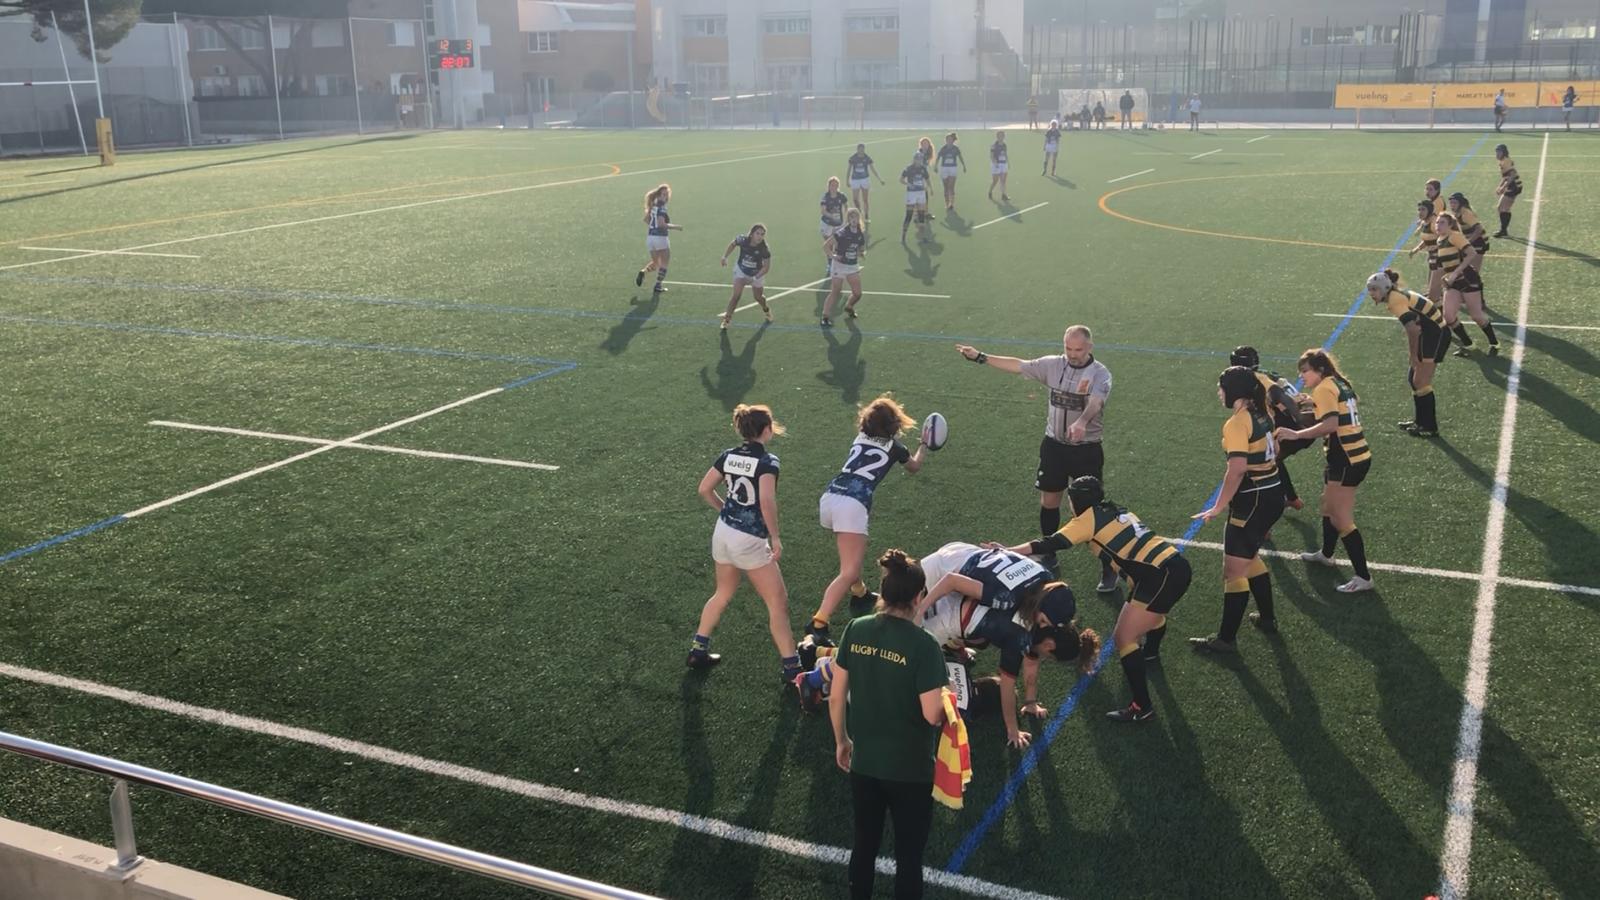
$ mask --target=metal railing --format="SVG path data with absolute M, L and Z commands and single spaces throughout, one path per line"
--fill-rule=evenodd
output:
M 0 749 L 114 779 L 110 805 L 118 868 L 127 872 L 142 864 L 135 842 L 128 784 L 140 784 L 189 798 L 424 861 L 578 900 L 656 900 L 646 895 L 549 870 L 165 772 L 0 731 Z

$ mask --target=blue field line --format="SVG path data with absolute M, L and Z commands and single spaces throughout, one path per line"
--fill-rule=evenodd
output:
M 82 286 L 167 293 L 185 293 L 216 296 L 235 296 L 271 300 L 340 302 L 441 311 L 521 315 L 616 322 L 642 320 L 645 324 L 704 329 L 721 321 L 719 317 L 698 318 L 642 315 L 637 313 L 458 302 L 445 300 L 403 298 L 319 291 L 285 290 L 208 285 L 172 284 L 83 277 L 46 276 L 0 273 L 0 278 L 32 284 Z M 861 331 L 862 337 L 946 343 L 959 342 L 1007 346 L 1060 347 L 1060 339 L 984 337 L 902 331 Z M 1097 342 L 1100 350 L 1200 357 L 1227 357 L 1227 352 L 1181 348 L 1168 348 Z M 819 330 L 815 322 L 796 324 L 736 322 L 729 327 L 749 331 L 764 327 L 775 332 L 810 333 Z M 1264 360 L 1293 361 L 1298 357 L 1263 355 Z
M 29 546 L 15 550 L 0 556 L 0 565 L 4 565 L 17 559 L 30 555 L 76 538 L 88 535 L 125 521 L 125 517 L 119 514 L 84 527 L 41 541 Z
M 1078 679 L 1068 696 L 1027 752 L 996 798 L 977 824 L 965 835 L 947 862 L 945 870 L 959 874 L 988 833 L 1013 803 L 1023 783 L 1034 770 L 1065 722 L 1077 708 L 1083 695 L 1095 677 L 1109 660 L 1114 644 L 1108 640 L 1104 643 L 1092 669 Z M 1366 296 L 1365 288 L 1357 294 L 1355 301 L 1322 346 L 1325 351 L 1332 347 L 1358 312 Z M 1461 158 L 1442 184 L 1447 187 L 1486 140 L 1488 135 L 1482 135 Z M 1378 269 L 1388 268 L 1415 232 L 1416 225 L 1414 221 L 1401 236 Z M 1199 519 L 1192 519 L 1184 533 L 1178 552 L 1184 552 L 1188 543 L 1205 523 Z M 1220 496 L 1222 485 L 1219 483 L 1201 509 L 1209 509 Z
M 468 360 L 572 367 L 572 362 L 537 357 L 493 354 L 432 348 L 412 347 L 340 341 L 331 339 L 209 331 L 171 327 L 5 314 L 0 314 L 0 322 L 113 331 L 248 342 L 267 342 L 294 346 L 419 355 Z
M 513 390 L 542 379 L 575 370 L 579 366 L 575 363 L 567 363 L 517 379 L 502 385 L 502 389 L 506 391 Z

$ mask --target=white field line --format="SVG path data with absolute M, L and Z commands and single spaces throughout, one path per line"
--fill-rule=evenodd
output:
M 1483 573 L 1374 562 L 1368 561 L 1369 570 L 1437 578 L 1477 582 L 1482 581 L 1485 577 Z M 1494 580 L 1504 585 L 1563 593 L 1574 593 L 1600 597 L 1600 587 L 1557 583 L 1537 580 L 1498 576 Z M 1223 551 L 1225 546 L 1221 543 L 1176 539 L 1172 543 L 1198 549 Z M 1299 552 L 1263 549 L 1260 555 L 1293 560 L 1299 560 Z M 1336 559 L 1337 566 L 1349 568 L 1348 560 Z
M 976 230 L 1003 221 L 1019 216 L 1025 213 L 1042 207 L 1049 204 L 1048 200 L 986 222 L 973 226 L 971 230 Z
M 590 176 L 441 197 L 388 206 L 328 215 L 293 221 L 261 225 L 221 232 L 198 235 L 108 250 L 87 251 L 76 255 L 0 266 L 0 271 L 23 268 L 96 256 L 121 253 L 306 225 L 474 199 L 591 182 L 613 178 L 655 174 L 714 166 L 722 166 L 796 155 L 855 148 L 855 143 L 801 150 L 783 151 L 729 160 L 716 160 Z M 904 138 L 886 138 L 865 143 L 874 144 Z
M 549 471 L 559 471 L 559 466 L 515 460 L 406 448 L 389 445 L 362 443 L 344 444 L 349 448 L 428 458 L 450 460 Z M 335 440 L 305 436 L 163 420 L 152 420 L 146 424 L 153 426 L 195 431 L 216 433 L 318 445 L 340 444 Z
M 1567 330 L 1600 331 L 1600 326 L 1567 325 L 1557 324 L 1540 324 L 1528 323 L 1520 327 L 1533 330 Z M 1390 321 L 1398 321 L 1394 316 L 1374 315 L 1355 315 L 1348 318 Z M 1312 316 L 1345 319 L 1345 314 L 1333 313 L 1312 313 Z M 1520 323 L 1503 321 L 1494 321 L 1491 323 L 1498 326 L 1505 325 L 1515 326 Z
M 1213 150 L 1205 152 L 1189 157 L 1190 161 L 1196 160 L 1222 152 L 1224 148 L 1218 148 Z
M 1133 173 L 1108 180 L 1106 184 L 1117 183 L 1129 179 L 1154 172 L 1155 168 L 1149 168 Z
M 21 181 L 13 182 L 0 183 L 0 189 L 25 188 L 40 185 L 67 183 L 76 180 L 75 178 L 61 178 L 41 181 L 25 182 Z
M 130 256 L 156 257 L 190 259 L 199 259 L 202 257 L 196 255 L 153 252 L 123 251 L 95 251 L 72 248 L 44 247 L 40 246 L 18 246 L 20 250 L 85 254 L 125 255 Z
M 1265 134 L 1258 137 L 1250 139 L 1245 142 L 1247 144 L 1251 144 L 1268 139 L 1272 135 L 1268 134 Z
M 99 697 L 200 722 L 313 747 L 544 802 L 673 827 L 774 852 L 835 865 L 848 864 L 850 850 L 749 829 L 718 819 L 593 795 L 498 774 L 302 728 L 208 708 L 81 679 L 0 663 L 0 676 Z M 924 866 L 924 878 L 928 883 L 992 900 L 1054 900 L 1048 896 Z M 892 874 L 895 862 L 881 856 L 876 862 L 878 872 Z
M 131 519 L 248 479 L 340 447 L 346 447 L 374 436 L 505 391 L 505 387 L 499 386 L 452 402 L 425 412 L 318 447 L 273 463 L 258 467 L 140 508 L 124 514 L 124 519 Z
M 830 277 L 825 277 L 810 283 L 796 287 L 785 289 L 776 294 L 765 298 L 769 306 L 778 299 L 791 294 L 816 287 L 830 281 Z M 759 304 L 754 301 L 737 307 L 736 312 L 744 311 L 755 307 Z
M 951 295 L 943 294 L 879 291 L 864 290 L 862 295 L 936 299 L 951 299 Z M 665 284 L 671 286 L 701 287 L 708 288 L 720 288 L 731 291 L 731 283 L 725 282 L 709 283 L 705 282 L 677 281 L 667 280 Z M 780 291 L 792 290 L 791 288 L 768 285 L 766 289 Z M 804 290 L 803 287 L 793 290 Z
M 1542 143 L 1540 165 L 1533 196 L 1517 316 L 1517 326 L 1508 373 L 1496 465 L 1483 546 L 1482 581 L 1478 591 L 1451 787 L 1446 807 L 1447 816 L 1441 855 L 1439 895 L 1442 900 L 1463 900 L 1468 894 L 1478 765 L 1487 692 L 1495 610 L 1518 401 L 1528 315 L 1532 288 L 1532 276 L 1549 137 L 1547 132 Z

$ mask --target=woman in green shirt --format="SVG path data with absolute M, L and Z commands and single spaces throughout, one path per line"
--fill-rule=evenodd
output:
M 921 898 L 923 856 L 931 824 L 933 772 L 939 729 L 944 720 L 941 692 L 949 681 L 938 642 L 911 619 L 927 586 L 922 568 L 901 550 L 889 550 L 878 560 L 882 571 L 880 607 L 874 614 L 851 621 L 840 636 L 835 658 L 830 705 L 838 766 L 850 774 L 855 822 L 849 877 L 852 898 L 870 898 L 886 814 L 894 819 L 896 873 L 895 898 Z

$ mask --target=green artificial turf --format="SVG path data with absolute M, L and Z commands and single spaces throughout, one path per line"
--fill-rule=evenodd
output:
M 1215 381 L 1233 345 L 1252 343 L 1278 372 L 1327 338 L 1407 226 L 1424 179 L 1451 174 L 1493 229 L 1494 142 L 1510 143 L 1527 187 L 1511 231 L 1526 235 L 1543 135 L 1279 133 L 1068 134 L 1055 180 L 1038 175 L 1039 136 L 1013 133 L 1009 207 L 986 200 L 985 133 L 967 133 L 957 215 L 938 210 L 932 245 L 899 244 L 899 193 L 879 187 L 863 279 L 868 293 L 859 320 L 819 331 L 820 287 L 777 298 L 771 327 L 752 308 L 719 333 L 727 288 L 675 285 L 659 299 L 636 287 L 644 191 L 673 184 L 673 282 L 727 283 L 718 260 L 729 239 L 760 220 L 775 250 L 769 296 L 822 277 L 815 199 L 860 139 L 892 184 L 917 135 L 765 132 L 444 133 L 131 155 L 105 170 L 74 158 L 0 163 L 0 555 L 315 448 L 311 445 L 149 426 L 161 419 L 339 441 L 537 374 L 543 377 L 370 438 L 374 444 L 558 465 L 552 472 L 338 448 L 0 565 L 0 661 L 385 747 L 492 773 L 835 847 L 851 842 L 848 782 L 833 764 L 830 728 L 782 691 L 760 601 L 745 587 L 715 635 L 726 662 L 707 677 L 685 676 L 683 653 L 712 583 L 708 541 L 714 516 L 693 493 L 740 403 L 770 403 L 790 432 L 778 441 L 785 575 L 797 631 L 837 568 L 832 538 L 816 525 L 814 500 L 843 459 L 859 404 L 892 390 L 915 417 L 944 412 L 953 437 L 918 476 L 893 475 L 876 502 L 870 548 L 928 553 L 949 540 L 1024 540 L 1038 528 L 1032 478 L 1046 401 L 1041 386 L 962 362 L 953 343 L 1024 357 L 1058 352 L 1065 325 L 1087 323 L 1116 382 L 1106 413 L 1107 489 L 1163 535 L 1181 536 L 1222 474 Z M 1477 582 L 1380 570 L 1374 594 L 1338 595 L 1341 574 L 1273 558 L 1282 635 L 1243 634 L 1239 660 L 1193 657 L 1182 638 L 1213 631 L 1220 608 L 1220 553 L 1194 548 L 1195 584 L 1174 612 L 1151 725 L 1119 728 L 1101 715 L 1127 698 L 1116 666 L 1094 679 L 962 872 L 1000 885 L 1059 896 L 1419 897 L 1435 892 Z M 1 728 L 667 897 L 841 897 L 844 868 L 601 810 L 580 809 L 56 687 L 0 677 Z M 1500 588 L 1472 863 L 1481 896 L 1583 895 L 1600 877 L 1600 740 L 1586 714 L 1598 696 L 1587 653 L 1600 634 L 1594 593 Z M 1503 576 L 1598 587 L 1600 384 L 1595 141 L 1551 134 L 1501 559 Z M 1374 562 L 1478 573 L 1511 357 L 1499 358 L 1447 359 L 1436 380 L 1443 439 L 1419 442 L 1392 427 L 1411 412 L 1403 337 L 1394 321 L 1353 318 L 1333 346 L 1357 389 L 1375 459 L 1356 512 Z M 140 848 L 148 855 L 299 897 L 511 897 L 517 890 L 136 788 Z M 109 843 L 103 780 L 8 756 L 0 760 L 0 814 Z M 972 723 L 974 775 L 963 811 L 937 811 L 927 861 L 944 867 L 1021 763 L 996 722 Z M 1315 546 L 1320 462 L 1311 450 L 1288 461 L 1308 505 L 1273 530 L 1279 550 Z M 1496 318 L 1516 318 L 1525 244 L 1497 239 L 1483 274 Z M 1109 633 L 1117 605 L 1091 590 L 1097 565 L 1081 550 L 1063 557 L 1084 624 Z M 1059 708 L 1076 674 L 1048 665 L 1040 693 Z M 71 255 L 27 246 L 195 256 Z M 1401 256 L 1400 268 L 1421 284 L 1423 262 Z

